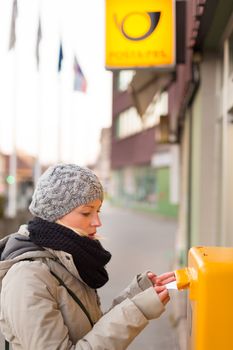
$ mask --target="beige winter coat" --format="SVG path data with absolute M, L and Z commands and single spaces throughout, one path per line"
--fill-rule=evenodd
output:
M 0 241 L 0 249 L 6 253 L 8 258 L 0 262 L 1 295 L 0 304 L 0 327 L 3 334 L 12 344 L 13 350 L 53 350 L 57 349 L 62 350 L 72 349 L 81 350 L 125 350 L 129 344 L 141 331 L 147 325 L 149 320 L 157 317 L 163 312 L 164 308 L 146 275 L 138 275 L 131 284 L 119 297 L 114 300 L 111 309 L 102 316 L 98 295 L 95 290 L 87 286 L 81 279 L 75 266 L 71 255 L 61 251 L 45 250 L 39 250 L 28 241 L 28 233 L 27 228 L 24 224 L 16 235 L 10 235 Z M 96 324 L 92 328 L 87 317 L 80 307 L 70 295 L 65 287 L 61 286 L 56 278 L 52 275 L 50 271 L 54 272 L 57 276 L 63 280 L 66 286 L 78 296 L 88 311 L 92 320 Z M 13 246 L 15 241 L 17 246 Z

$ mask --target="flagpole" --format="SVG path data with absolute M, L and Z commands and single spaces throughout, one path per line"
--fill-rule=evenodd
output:
M 58 129 L 57 140 L 58 158 L 58 160 L 59 164 L 62 160 L 62 123 L 62 100 L 61 102 L 62 96 L 62 91 L 61 80 L 61 76 L 59 73 L 58 80 Z
M 75 124 L 76 120 L 76 114 L 74 118 L 74 93 L 72 92 L 71 109 L 71 115 L 70 132 L 70 155 L 69 157 L 71 162 L 74 163 L 75 163 L 75 156 L 74 158 L 76 147 L 76 142 L 75 144 L 76 137 L 74 137 Z
M 39 12 L 38 30 L 37 32 L 36 53 L 37 76 L 37 106 L 38 104 L 37 112 L 38 110 L 37 117 L 37 149 L 35 162 L 34 167 L 34 187 L 37 182 L 41 174 L 41 166 L 40 157 L 41 153 L 42 131 L 42 127 L 43 123 L 41 122 L 42 110 L 42 98 L 41 94 L 42 88 L 42 84 L 40 70 L 40 51 L 39 53 L 41 37 L 42 35 L 41 31 L 40 10 Z
M 17 67 L 16 30 L 16 20 L 18 12 L 17 4 L 17 0 L 14 0 L 13 3 L 12 8 L 11 29 L 9 46 L 9 50 L 14 49 L 13 56 L 14 60 L 13 65 L 14 63 L 14 72 L 13 95 L 13 99 L 12 122 L 12 150 L 9 159 L 9 173 L 7 178 L 8 186 L 8 197 L 7 210 L 6 215 L 10 218 L 15 218 L 17 211 L 17 152 L 16 139 L 17 117 L 17 90 L 18 76 Z
M 71 106 L 71 115 L 70 132 L 70 161 L 73 163 L 75 163 L 75 159 L 74 154 L 75 156 L 76 145 L 75 140 L 76 142 L 76 137 L 74 137 L 74 133 L 76 122 L 76 115 L 74 112 L 74 82 L 75 77 L 72 76 L 73 80 L 72 81 L 72 95 Z M 74 65 L 74 61 L 73 63 L 73 70 L 76 70 L 75 69 Z M 73 75 L 74 73 L 75 75 L 75 71 L 74 71 Z
M 17 81 L 18 83 L 17 74 L 17 60 L 16 49 L 15 47 L 14 56 L 14 75 L 13 94 L 13 98 L 14 104 L 13 102 L 12 119 L 12 150 L 9 159 L 9 172 L 7 180 L 8 184 L 8 198 L 7 215 L 9 218 L 13 218 L 16 216 L 17 208 L 16 202 L 17 200 L 17 152 L 16 139 L 17 117 Z
M 63 54 L 62 43 L 60 39 L 59 53 L 58 66 L 58 115 L 57 128 L 58 126 L 57 135 L 57 156 L 59 164 L 61 161 L 62 163 L 62 81 L 61 76 L 62 68 Z
M 80 66 L 76 56 L 74 52 L 73 63 L 74 76 L 73 81 L 73 92 L 86 93 L 87 87 L 87 82 L 82 70 Z M 70 144 L 72 148 L 71 152 L 71 156 L 74 160 L 75 150 L 75 142 L 76 138 L 74 137 L 72 137 Z M 75 114 L 75 120 L 73 115 L 72 116 L 72 122 L 74 122 L 70 124 L 76 125 L 75 124 L 77 117 Z M 74 102 L 73 103 L 74 96 L 72 96 L 72 114 L 73 114 L 73 110 Z M 73 132 L 73 128 L 71 131 L 71 136 Z
M 41 149 L 42 129 L 41 114 L 42 116 L 41 105 L 41 78 L 39 70 L 37 80 L 38 81 L 37 85 L 38 95 L 37 93 L 38 98 L 37 101 L 38 106 L 37 111 L 38 111 L 37 116 L 37 150 L 35 162 L 34 167 L 34 185 L 36 184 L 41 174 L 41 164 L 40 159 Z

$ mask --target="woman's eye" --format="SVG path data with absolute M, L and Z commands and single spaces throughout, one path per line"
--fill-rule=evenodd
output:
M 89 214 L 91 213 L 82 213 L 82 215 L 87 216 L 91 215 Z

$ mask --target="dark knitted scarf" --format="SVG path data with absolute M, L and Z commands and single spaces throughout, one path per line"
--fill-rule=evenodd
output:
M 91 238 L 80 236 L 70 229 L 56 223 L 50 222 L 37 217 L 28 223 L 29 236 L 31 241 L 40 246 L 66 252 L 72 255 L 76 267 L 82 279 L 89 286 L 94 289 L 102 287 L 108 280 L 108 273 L 104 267 L 109 261 L 111 257 L 111 254 L 103 248 L 99 241 L 90 239 Z

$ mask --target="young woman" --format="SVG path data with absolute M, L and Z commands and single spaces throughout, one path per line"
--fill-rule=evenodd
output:
M 125 350 L 132 340 L 140 333 L 150 320 L 159 317 L 169 300 L 169 294 L 164 284 L 175 279 L 173 272 L 158 276 L 150 272 L 137 275 L 133 281 L 113 302 L 109 311 L 103 314 L 101 310 L 97 290 L 108 281 L 108 275 L 105 267 L 111 258 L 111 254 L 103 248 L 98 239 L 97 231 L 101 224 L 99 213 L 103 200 L 103 187 L 93 172 L 88 169 L 72 164 L 60 164 L 47 169 L 39 180 L 32 199 L 29 209 L 34 218 L 26 225 L 21 226 L 18 232 L 10 235 L 0 241 L 0 251 L 1 255 L 0 268 L 1 290 L 0 326 L 3 334 L 14 350 L 64 350 L 68 349 L 85 350 Z

